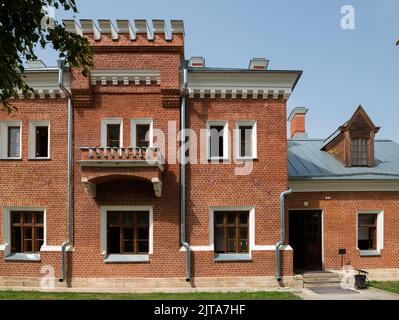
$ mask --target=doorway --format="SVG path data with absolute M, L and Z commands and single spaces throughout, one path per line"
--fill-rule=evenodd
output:
M 289 212 L 289 243 L 293 250 L 293 264 L 295 270 L 309 271 L 322 270 L 322 214 L 321 210 L 293 210 Z

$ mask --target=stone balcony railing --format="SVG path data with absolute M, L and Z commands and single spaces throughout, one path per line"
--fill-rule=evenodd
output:
M 82 166 L 158 166 L 162 172 L 165 161 L 163 156 L 158 147 L 139 148 L 141 147 L 81 147 L 81 160 L 77 162 Z

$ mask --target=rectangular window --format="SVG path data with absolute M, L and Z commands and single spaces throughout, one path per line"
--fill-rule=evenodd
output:
M 214 160 L 227 159 L 228 157 L 228 135 L 227 122 L 223 121 L 208 122 L 207 126 L 208 132 L 208 155 L 209 159 L 216 159 Z
M 107 211 L 107 250 L 108 254 L 147 254 L 149 251 L 149 211 Z
M 115 147 L 119 148 L 120 146 L 120 124 L 108 124 L 107 127 L 107 147 Z
M 216 253 L 249 253 L 249 211 L 214 211 L 214 224 L 215 228 L 214 233 L 215 242 L 214 245 Z
M 236 154 L 238 159 L 242 158 L 243 159 L 253 159 L 257 157 L 256 126 L 256 121 L 241 121 L 236 123 L 236 137 L 235 141 L 236 149 Z
M 48 148 L 49 144 L 48 142 L 49 138 L 48 131 L 48 126 L 38 126 L 36 127 L 35 152 L 35 156 L 38 157 L 47 158 L 48 156 Z
M 374 214 L 358 214 L 358 249 L 363 250 L 378 250 L 377 243 L 377 214 L 373 213 Z
M 150 125 L 151 124 L 137 124 L 136 127 L 136 146 L 141 148 L 143 147 L 148 148 L 149 146 Z
M 20 126 L 8 126 L 8 146 L 7 150 L 8 150 L 7 156 L 11 158 L 19 158 L 20 156 Z
M 28 211 L 10 211 L 11 225 L 11 253 L 36 253 L 40 251 L 40 249 L 44 242 L 44 213 L 35 211 L 32 212 Z
M 356 138 L 352 139 L 352 166 L 367 166 L 368 164 L 368 153 L 369 155 L 368 149 L 369 147 L 368 143 L 368 139 L 360 138 Z

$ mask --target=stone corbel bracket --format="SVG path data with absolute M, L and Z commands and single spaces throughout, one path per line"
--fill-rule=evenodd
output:
M 89 181 L 88 178 L 84 177 L 83 176 L 81 182 L 83 183 L 86 190 L 92 198 L 96 197 L 96 185 L 92 182 Z
M 162 193 L 162 182 L 159 178 L 155 177 L 154 176 L 151 180 L 151 181 L 153 184 L 155 195 L 157 197 L 161 197 Z

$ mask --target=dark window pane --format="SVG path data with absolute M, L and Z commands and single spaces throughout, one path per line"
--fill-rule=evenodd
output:
M 108 225 L 112 225 L 119 224 L 120 222 L 119 220 L 120 214 L 116 213 L 108 213 L 107 216 L 107 223 Z
M 40 251 L 41 247 L 43 244 L 43 240 L 37 240 L 36 243 L 36 252 L 39 252 Z
M 240 224 L 244 225 L 248 224 L 248 214 L 246 211 L 245 213 L 241 213 L 240 216 Z
M 120 228 L 116 227 L 112 227 L 108 228 L 108 252 L 111 253 L 121 253 L 120 246 Z
M 134 229 L 132 228 L 124 228 L 124 239 L 127 240 L 133 240 L 134 238 Z
M 377 222 L 377 214 L 358 214 L 358 248 L 361 250 L 373 250 L 377 249 L 377 230 L 376 226 Z
M 227 224 L 232 225 L 230 224 L 234 224 L 235 226 L 236 222 L 236 213 L 228 213 L 227 216 Z
M 15 228 L 12 228 L 12 247 L 11 251 L 15 253 L 16 252 L 20 252 L 22 251 L 22 247 L 20 246 L 22 245 L 21 240 L 21 228 L 19 227 Z
M 110 124 L 108 125 L 107 126 L 107 147 L 120 147 L 120 124 Z
M 42 239 L 44 238 L 43 229 L 44 228 L 36 228 L 36 239 Z
M 25 213 L 24 216 L 24 223 L 27 224 L 31 224 L 33 221 L 33 214 L 31 213 Z
M 223 228 L 216 228 L 215 237 L 215 250 L 217 253 L 221 253 L 225 252 L 225 229 Z
M 25 240 L 24 243 L 24 252 L 33 252 L 33 246 L 32 248 L 33 242 L 32 240 Z
M 15 224 L 19 224 L 20 222 L 21 214 L 18 212 L 14 212 L 10 213 L 12 214 L 12 223 Z
M 216 126 L 210 126 L 210 156 L 213 157 L 223 157 L 224 155 L 223 149 L 224 139 L 223 134 L 224 130 L 224 126 L 218 126 L 214 125 Z
M 42 213 L 37 213 L 36 216 L 36 223 L 38 224 L 42 224 L 44 223 L 43 219 L 44 221 L 44 214 Z
M 150 131 L 149 133 L 150 127 L 150 125 L 148 124 L 140 124 L 136 125 L 136 146 L 139 147 L 148 147 L 149 145 L 149 137 Z
M 24 228 L 24 236 L 26 240 L 31 239 L 32 239 L 32 228 L 28 227 L 30 228 Z
M 134 251 L 134 242 L 132 241 L 124 241 L 124 252 L 127 253 L 133 253 Z
M 237 245 L 236 241 L 228 241 L 228 252 L 236 252 L 237 250 Z
M 248 240 L 241 240 L 240 243 L 240 252 L 248 252 Z
M 224 222 L 224 214 L 222 213 L 215 213 L 216 224 L 223 224 Z
M 230 240 L 235 240 L 236 238 L 236 228 L 227 228 L 227 239 Z
M 148 253 L 149 251 L 149 242 L 147 241 L 139 241 L 138 244 L 138 253 Z
M 252 126 L 241 126 L 239 127 L 240 135 L 240 156 L 243 157 L 248 157 L 252 156 L 252 130 L 253 130 Z
M 19 157 L 20 155 L 20 127 L 8 127 L 8 157 Z
M 135 215 L 131 213 L 125 213 L 121 214 L 123 215 L 123 221 L 124 225 L 134 225 L 134 221 Z
M 139 228 L 138 231 L 138 239 L 143 240 L 148 240 L 149 236 L 149 229 L 147 228 Z
M 46 126 L 40 126 L 36 127 L 36 153 L 36 157 L 48 157 L 48 127 Z
M 248 229 L 247 227 L 244 227 L 240 228 L 240 239 L 244 240 L 247 239 L 248 239 Z
M 146 226 L 150 225 L 149 224 L 149 213 L 147 212 L 143 213 L 139 213 L 138 220 L 139 225 Z

